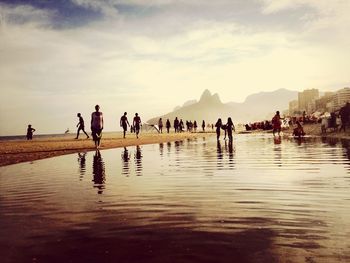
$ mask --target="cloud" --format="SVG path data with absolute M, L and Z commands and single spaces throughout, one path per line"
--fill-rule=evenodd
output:
M 326 12 L 327 8 L 307 4 L 310 9 L 296 10 L 307 6 L 303 2 L 293 7 L 291 1 L 285 1 L 284 5 L 274 6 L 272 1 L 265 1 L 256 7 L 255 2 L 237 1 L 202 2 L 192 1 L 179 2 L 175 1 L 90 1 L 74 0 L 74 5 L 104 13 L 103 19 L 94 19 L 82 25 L 56 29 L 49 25 L 57 15 L 58 9 L 38 9 L 31 6 L 1 5 L 1 13 L 9 17 L 27 17 L 21 24 L 10 19 L 0 32 L 0 77 L 3 95 L 0 99 L 1 111 L 9 114 L 1 114 L 1 121 L 12 125 L 1 127 L 0 134 L 20 133 L 29 120 L 35 126 L 42 125 L 39 130 L 47 133 L 60 132 L 68 127 L 74 128 L 76 111 L 88 117 L 96 103 L 100 104 L 107 120 L 105 130 L 115 130 L 119 114 L 127 110 L 131 114 L 137 110 L 145 120 L 170 110 L 189 99 L 197 99 L 205 88 L 221 95 L 223 101 L 243 101 L 250 93 L 286 88 L 297 90 L 308 88 L 318 88 L 326 90 L 338 83 L 349 83 L 348 34 L 338 35 L 343 27 L 339 27 L 340 20 L 327 14 L 346 14 L 346 9 Z M 288 27 L 293 14 L 285 21 L 283 12 L 296 13 L 298 22 L 304 25 L 297 30 Z M 325 36 L 315 25 L 321 25 L 321 21 L 329 28 Z M 276 19 L 281 23 L 272 27 L 270 19 Z M 134 6 L 125 9 L 124 5 Z
M 30 24 L 38 26 L 43 26 L 48 25 L 51 19 L 55 15 L 55 11 L 51 10 L 44 10 L 35 8 L 30 5 L 24 5 L 12 6 L 0 3 L 0 20 L 2 28 L 6 23 L 17 24 Z

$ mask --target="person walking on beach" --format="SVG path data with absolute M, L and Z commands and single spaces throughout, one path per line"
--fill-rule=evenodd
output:
M 273 136 L 275 136 L 275 132 L 277 131 L 278 132 L 278 136 L 280 136 L 281 126 L 281 121 L 280 112 L 278 111 L 276 111 L 276 113 L 272 120 L 273 130 Z
M 103 118 L 103 113 L 99 111 L 101 106 L 97 105 L 95 107 L 95 113 L 94 111 L 91 115 L 91 128 L 93 140 L 95 144 L 95 147 L 98 148 L 100 147 L 100 143 L 102 135 L 103 125 L 104 125 Z
M 174 127 L 175 133 L 178 132 L 179 125 L 179 121 L 177 117 L 176 117 L 174 121 Z
M 195 119 L 193 123 L 194 132 L 197 132 L 197 123 Z
M 33 134 L 33 132 L 36 130 L 33 128 L 32 127 L 29 123 L 27 130 L 27 135 L 26 136 L 27 140 L 32 140 Z
M 179 126 L 178 128 L 179 132 L 183 132 L 184 130 L 184 124 L 182 119 L 180 119 Z
M 138 117 L 138 113 L 135 113 L 135 116 L 133 120 L 133 124 L 135 131 L 137 139 L 140 131 L 141 125 L 141 120 L 139 116 Z
M 232 137 L 232 132 L 235 131 L 235 127 L 232 121 L 231 117 L 229 117 L 227 121 L 226 127 L 227 133 L 229 140 L 229 142 L 232 142 L 233 136 Z
M 163 123 L 162 118 L 160 118 L 158 122 L 159 129 L 160 133 L 162 133 Z
M 84 132 L 87 137 L 86 139 L 90 138 L 89 137 L 85 130 L 84 120 L 83 119 L 80 112 L 79 114 L 78 112 L 77 116 L 79 119 L 79 121 L 77 125 L 75 126 L 78 127 L 77 134 L 75 139 L 78 139 L 80 131 L 81 129 Z
M 202 124 L 202 131 L 205 132 L 205 121 L 203 119 Z
M 169 133 L 170 127 L 171 129 L 171 124 L 169 120 L 170 119 L 167 119 L 166 124 L 167 133 Z
M 217 139 L 218 141 L 220 137 L 220 130 L 222 126 L 222 122 L 221 118 L 219 118 L 216 123 L 215 125 L 216 129 Z
M 127 114 L 127 112 L 124 112 L 124 114 L 120 119 L 120 125 L 123 129 L 123 138 L 125 138 L 127 129 L 127 126 L 131 127 L 130 126 L 130 125 L 126 116 Z

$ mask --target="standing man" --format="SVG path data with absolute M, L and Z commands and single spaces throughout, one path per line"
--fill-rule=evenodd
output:
M 95 147 L 98 148 L 100 147 L 100 141 L 102 136 L 103 124 L 103 113 L 99 111 L 101 106 L 97 105 L 95 107 L 95 112 L 92 113 L 91 118 L 91 126 L 92 136 L 95 143 Z
M 26 136 L 27 140 L 32 140 L 33 134 L 33 132 L 36 130 L 33 128 L 32 127 L 29 123 L 27 130 L 27 135 Z
M 135 131 L 137 139 L 138 137 L 138 136 L 141 126 L 141 120 L 139 116 L 138 117 L 138 113 L 135 113 L 135 116 L 133 120 L 133 124 Z
M 281 126 L 281 121 L 280 112 L 278 111 L 276 111 L 276 113 L 272 120 L 273 130 L 273 136 L 275 136 L 275 132 L 277 131 L 278 132 L 278 136 L 280 136 Z
M 127 129 L 127 124 L 130 128 L 130 125 L 126 116 L 127 114 L 127 112 L 124 112 L 124 115 L 121 117 L 120 122 L 120 126 L 123 127 L 123 138 L 125 138 Z
M 82 130 L 85 134 L 87 136 L 87 140 L 89 137 L 85 130 L 84 121 L 81 115 L 81 113 L 78 113 L 77 116 L 79 119 L 79 121 L 77 125 L 75 126 L 78 127 L 77 134 L 76 138 L 74 139 L 78 139 L 80 130 Z

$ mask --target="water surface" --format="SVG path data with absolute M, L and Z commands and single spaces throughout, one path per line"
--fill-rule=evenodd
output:
M 0 167 L 0 253 L 5 262 L 329 262 L 350 262 L 350 174 L 350 147 L 347 141 L 323 141 L 309 138 L 302 141 L 291 139 L 274 140 L 270 135 L 238 135 L 232 145 L 226 141 L 216 142 L 215 138 L 201 138 L 193 140 L 106 150 L 68 155 L 44 160 Z

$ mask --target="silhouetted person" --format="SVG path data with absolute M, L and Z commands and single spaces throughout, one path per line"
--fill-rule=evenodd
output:
M 235 131 L 235 128 L 231 118 L 230 116 L 227 121 L 226 128 L 227 134 L 230 142 L 231 141 L 232 143 L 233 135 L 232 137 L 232 132 Z
M 216 129 L 217 139 L 218 141 L 220 137 L 220 130 L 222 126 L 222 122 L 221 118 L 219 118 L 215 125 Z
M 138 117 L 138 113 L 135 113 L 135 116 L 133 120 L 133 124 L 135 131 L 137 139 L 140 131 L 141 125 L 141 120 L 139 116 Z
M 162 133 L 163 123 L 162 118 L 160 118 L 158 122 L 159 129 L 160 133 Z
M 202 131 L 205 132 L 205 121 L 203 119 L 202 124 Z
M 127 126 L 131 127 L 130 126 L 130 124 L 129 123 L 126 114 L 127 116 L 127 112 L 124 112 L 124 114 L 120 119 L 120 125 L 123 129 L 123 138 L 125 138 L 127 129 Z
M 95 154 L 93 158 L 93 177 L 94 187 L 97 188 L 98 188 L 98 194 L 102 194 L 103 192 L 105 180 L 105 170 L 104 163 L 99 150 L 96 150 Z
M 179 121 L 177 117 L 176 117 L 174 121 L 174 127 L 175 133 L 178 132 L 179 126 Z
M 171 127 L 171 123 L 170 123 L 169 119 L 167 119 L 166 124 L 167 133 L 169 133 Z
M 278 111 L 276 111 L 276 113 L 272 120 L 273 130 L 273 134 L 275 137 L 275 132 L 277 131 L 279 136 L 280 136 L 281 126 L 281 121 L 280 112 Z
M 196 132 L 198 126 L 197 125 L 196 119 L 193 123 L 194 132 Z
M 80 113 L 78 113 L 77 116 L 79 119 L 79 121 L 77 125 L 75 126 L 78 127 L 77 134 L 75 139 L 78 139 L 80 131 L 81 129 L 84 132 L 87 137 L 88 140 L 89 137 L 87 133 L 86 134 L 85 128 L 84 121 Z
M 298 120 L 297 123 L 296 121 L 297 126 L 293 131 L 293 136 L 300 138 L 306 135 L 305 134 L 305 133 L 301 124 Z
M 36 130 L 33 128 L 32 127 L 29 123 L 27 130 L 27 135 L 26 136 L 27 140 L 32 140 L 33 136 L 33 132 Z
M 180 119 L 179 126 L 179 132 L 183 132 L 184 128 L 184 124 L 182 120 L 183 119 Z
M 212 132 L 214 129 L 214 124 L 211 124 Z
M 102 135 L 103 125 L 103 116 L 102 112 L 99 111 L 100 109 L 99 105 L 96 105 L 95 108 L 95 112 L 92 113 L 91 118 L 91 126 L 92 136 L 95 143 L 95 147 L 98 148 L 100 147 L 100 143 Z

